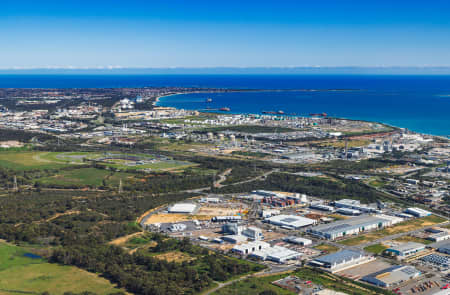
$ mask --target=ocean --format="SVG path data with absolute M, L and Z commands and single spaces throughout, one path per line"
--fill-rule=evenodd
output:
M 245 89 L 288 90 L 287 91 L 241 92 L 219 93 L 197 93 L 169 96 L 161 98 L 157 105 L 189 109 L 198 109 L 228 107 L 232 113 L 260 113 L 264 111 L 282 111 L 299 115 L 307 115 L 311 113 L 326 113 L 331 116 L 381 122 L 419 132 L 445 136 L 450 135 L 450 76 L 434 75 L 423 76 L 409 75 L 402 76 L 398 75 L 67 75 L 0 75 L 0 88 L 93 88 L 170 86 Z M 205 104 L 206 98 L 213 98 L 211 103 Z M 316 91 L 294 91 L 299 89 Z

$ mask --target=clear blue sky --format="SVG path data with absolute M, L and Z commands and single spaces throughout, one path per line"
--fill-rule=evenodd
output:
M 421 1 L 386 0 L 322 1 L 318 0 L 276 1 L 229 0 L 225 1 L 166 0 L 162 1 L 142 0 L 89 0 L 60 0 L 56 1 L 36 0 L 0 0 L 0 68 L 62 66 L 86 67 L 109 66 L 138 67 L 212 67 L 231 66 L 244 67 L 267 66 L 450 66 L 450 1 L 445 0 Z

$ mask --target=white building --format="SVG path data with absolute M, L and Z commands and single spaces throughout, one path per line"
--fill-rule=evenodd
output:
M 197 209 L 198 206 L 196 204 L 190 203 L 178 203 L 169 207 L 168 210 L 169 213 L 177 213 L 190 214 L 194 213 Z
M 252 240 L 261 240 L 264 238 L 261 229 L 256 227 L 247 227 L 242 231 L 242 235 L 246 236 L 247 237 Z
M 260 250 L 255 251 L 249 255 L 253 257 L 263 260 L 268 260 L 280 263 L 284 263 L 288 260 L 295 259 L 302 255 L 302 254 L 298 252 L 284 247 L 279 246 L 276 246 L 272 247 L 267 247 Z
M 425 250 L 425 245 L 420 243 L 412 242 L 407 242 L 394 247 L 391 247 L 385 250 L 387 252 L 392 254 L 396 256 L 400 259 L 410 256 L 421 251 Z
M 431 212 L 424 210 L 420 208 L 414 207 L 410 207 L 405 210 L 404 213 L 410 214 L 416 217 L 423 217 L 430 216 L 431 214 Z
M 266 222 L 279 226 L 287 227 L 289 228 L 298 229 L 307 226 L 316 224 L 317 222 L 316 220 L 294 215 L 277 215 L 265 219 Z
M 312 244 L 312 240 L 300 237 L 293 236 L 289 236 L 283 239 L 283 240 L 289 243 L 305 246 L 310 245 Z
M 253 253 L 256 251 L 260 251 L 267 248 L 270 248 L 270 244 L 260 241 L 255 241 L 253 242 L 246 243 L 239 245 L 237 245 L 232 248 L 232 251 L 241 255 L 248 255 Z

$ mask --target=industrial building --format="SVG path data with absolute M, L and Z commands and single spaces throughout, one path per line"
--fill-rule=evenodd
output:
M 388 288 L 410 280 L 416 278 L 420 276 L 421 272 L 412 266 L 408 266 L 396 265 L 374 273 L 368 275 L 363 277 L 362 280 L 377 286 Z
M 450 242 L 449 242 L 447 243 L 446 243 L 442 245 L 441 244 L 437 250 L 441 253 L 450 254 Z
M 265 219 L 266 222 L 279 226 L 288 228 L 297 229 L 307 226 L 312 225 L 317 223 L 317 221 L 315 220 L 299 216 L 293 215 L 277 215 Z
M 192 214 L 197 210 L 198 206 L 197 204 L 191 203 L 178 203 L 169 207 L 168 210 L 169 213 L 175 213 Z
M 422 217 L 430 216 L 431 214 L 431 212 L 424 210 L 420 208 L 415 207 L 411 207 L 404 210 L 404 213 L 410 214 L 414 216 L 419 218 Z
M 298 252 L 284 247 L 279 246 L 276 246 L 272 247 L 267 247 L 260 250 L 255 251 L 249 255 L 253 257 L 263 260 L 268 260 L 280 263 L 283 263 L 288 260 L 295 259 L 302 255 L 302 254 Z
M 346 199 L 342 199 L 334 202 L 334 206 L 338 208 L 344 208 L 357 210 L 361 212 L 370 213 L 374 213 L 378 212 L 378 209 L 364 205 L 361 204 L 359 200 Z
M 254 227 L 247 227 L 242 231 L 242 235 L 246 236 L 247 237 L 252 240 L 260 240 L 264 239 L 264 237 L 260 228 Z
M 242 220 L 242 217 L 240 216 L 216 216 L 211 219 L 212 222 L 238 222 Z
M 290 243 L 305 246 L 313 244 L 311 243 L 313 242 L 309 239 L 304 238 L 300 237 L 293 236 L 289 236 L 282 239 L 286 242 Z
M 425 250 L 425 245 L 420 243 L 412 242 L 407 242 L 394 247 L 391 247 L 385 250 L 386 253 L 389 253 L 393 255 L 398 257 L 400 259 L 410 256 L 421 251 Z
M 229 235 L 221 237 L 221 240 L 234 244 L 242 243 L 247 241 L 247 237 L 240 235 Z
M 223 225 L 222 226 L 222 232 L 223 234 L 240 235 L 244 227 L 240 225 L 237 223 L 227 223 Z
M 370 230 L 379 229 L 390 226 L 394 224 L 402 221 L 402 219 L 397 217 L 384 215 L 374 215 L 372 216 L 363 216 L 355 217 L 343 220 L 336 221 L 329 224 L 325 224 L 309 229 L 310 233 L 316 236 L 328 239 L 335 239 L 341 237 L 358 234 L 362 232 Z
M 372 261 L 374 259 L 368 255 L 363 252 L 350 250 L 343 250 L 338 252 L 330 254 L 316 258 L 310 262 L 311 265 L 323 268 L 332 272 L 334 272 L 349 268 Z
M 248 255 L 253 253 L 256 251 L 260 251 L 264 249 L 269 248 L 271 247 L 269 243 L 264 242 L 260 241 L 253 241 L 255 242 L 244 243 L 246 244 L 237 245 L 232 248 L 232 252 L 234 252 L 241 255 Z
M 333 212 L 336 210 L 331 206 L 326 205 L 318 203 L 316 204 L 311 204 L 309 207 L 309 208 L 317 210 L 325 211 L 329 212 Z
M 435 233 L 427 237 L 427 239 L 432 241 L 435 242 L 439 242 L 450 239 L 450 232 L 446 231 L 443 231 Z

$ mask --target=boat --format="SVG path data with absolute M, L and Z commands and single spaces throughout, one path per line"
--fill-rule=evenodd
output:
M 280 110 L 276 111 L 262 111 L 263 114 L 277 114 L 281 115 L 284 114 L 284 111 Z
M 223 107 L 218 110 L 222 111 L 225 111 L 226 112 L 230 111 L 230 108 L 226 107 Z
M 212 98 L 207 98 L 206 101 L 208 103 L 212 102 L 213 101 Z
M 316 116 L 321 117 L 326 117 L 327 115 L 327 113 L 310 113 L 309 116 L 318 117 Z

